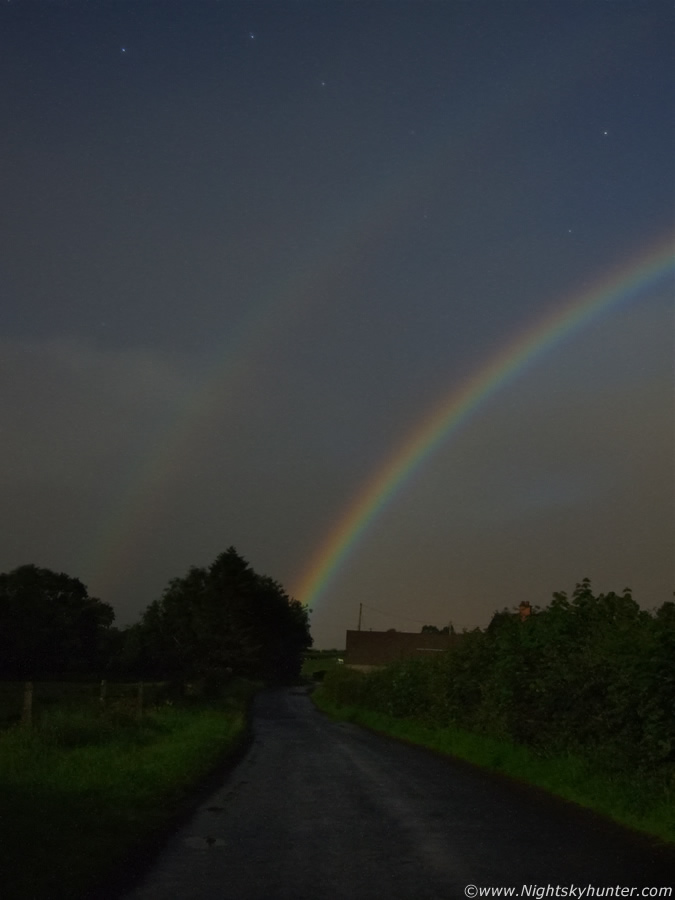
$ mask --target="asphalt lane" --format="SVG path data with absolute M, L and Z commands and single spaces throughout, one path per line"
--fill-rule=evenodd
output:
M 250 751 L 179 832 L 174 835 L 140 884 L 124 900 L 394 900 L 452 900 L 466 896 L 465 887 L 515 887 L 517 896 L 528 896 L 527 889 L 618 886 L 633 888 L 672 886 L 675 874 L 675 855 L 583 811 L 526 787 L 411 746 L 383 738 L 349 724 L 333 722 L 316 711 L 303 688 L 264 692 L 256 698 L 253 721 L 254 737 Z

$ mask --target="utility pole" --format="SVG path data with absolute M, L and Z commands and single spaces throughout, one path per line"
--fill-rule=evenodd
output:
M 360 633 L 361 630 L 362 614 L 362 608 L 363 604 L 361 602 L 359 605 L 359 609 L 358 624 L 357 629 Z

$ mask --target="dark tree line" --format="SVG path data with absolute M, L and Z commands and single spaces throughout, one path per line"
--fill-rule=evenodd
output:
M 421 629 L 421 633 L 436 634 L 447 635 L 455 633 L 455 628 L 451 625 L 445 626 L 441 628 L 434 625 L 423 625 Z
M 87 673 L 99 668 L 108 652 L 111 625 L 114 619 L 114 612 L 111 606 L 89 596 L 86 586 L 78 579 L 33 565 L 24 565 L 8 573 L 0 573 L 0 676 L 7 678 L 30 678 L 47 675 Z
M 311 644 L 307 611 L 299 602 L 290 598 L 281 585 L 270 577 L 257 574 L 233 546 L 216 558 L 208 569 L 192 567 L 184 577 L 171 580 L 161 599 L 150 604 L 139 623 L 131 628 L 124 648 L 123 663 L 147 676 L 176 677 L 183 675 L 218 680 L 232 673 L 272 680 L 285 680 L 298 676 L 304 652 Z
M 192 567 L 185 576 L 171 580 L 161 598 L 150 604 L 137 624 L 121 631 L 111 626 L 115 617 L 111 606 L 89 596 L 86 587 L 77 579 L 28 564 L 0 576 L 0 678 L 34 678 L 72 674 L 105 675 L 181 680 L 195 678 L 218 681 L 235 674 L 275 681 L 292 679 L 299 673 L 305 651 L 311 644 L 307 611 L 272 578 L 256 573 L 244 558 L 231 546 L 207 568 Z

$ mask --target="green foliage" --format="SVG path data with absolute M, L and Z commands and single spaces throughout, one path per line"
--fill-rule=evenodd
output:
M 675 841 L 675 821 L 673 814 L 675 788 L 667 776 L 634 771 L 614 772 L 600 761 L 593 761 L 569 752 L 543 755 L 532 748 L 506 740 L 468 731 L 452 726 L 431 726 L 412 718 L 400 718 L 367 709 L 360 705 L 346 705 L 333 703 L 322 686 L 312 696 L 317 706 L 332 717 L 349 721 L 385 734 L 432 749 L 535 785 L 568 800 L 591 809 L 632 828 L 644 831 L 666 841 Z
M 55 748 L 70 748 L 104 744 L 131 738 L 135 741 L 139 740 L 149 728 L 150 718 L 145 722 L 139 721 L 132 711 L 115 708 L 103 711 L 84 709 L 71 709 L 55 708 L 48 711 L 41 717 L 37 729 L 41 743 L 46 747 Z
M 353 704 L 396 717 L 410 717 L 435 728 L 449 726 L 528 746 L 541 755 L 572 753 L 603 760 L 603 765 L 617 771 L 656 773 L 668 779 L 675 775 L 675 603 L 666 603 L 653 614 L 641 610 L 628 591 L 594 595 L 587 579 L 577 585 L 571 597 L 557 592 L 546 610 L 535 609 L 524 621 L 508 609 L 496 614 L 487 630 L 464 633 L 452 651 L 429 658 L 410 658 L 368 675 L 345 671 L 329 672 L 322 688 L 331 702 L 344 705 Z
M 24 565 L 10 572 L 0 574 L 0 678 L 32 678 L 59 673 L 93 673 L 103 666 L 105 643 L 115 614 L 109 605 L 89 596 L 85 585 L 76 578 L 32 565 Z
M 169 825 L 176 815 L 188 809 L 195 785 L 241 743 L 245 727 L 245 709 L 256 686 L 234 680 L 217 700 L 183 705 L 160 705 L 139 719 L 118 710 L 51 709 L 32 730 L 16 727 L 0 732 L 0 878 L 3 900 L 20 900 L 31 897 L 68 898 L 101 896 L 101 883 L 117 875 L 130 853 Z
M 175 578 L 170 582 L 161 599 L 151 603 L 139 623 L 128 630 L 121 656 L 122 670 L 135 672 L 144 676 L 199 678 L 214 686 L 228 680 L 233 674 L 270 680 L 289 680 L 299 675 L 305 650 L 311 645 L 307 612 L 301 604 L 288 596 L 280 584 L 267 576 L 258 575 L 231 546 L 216 559 L 208 569 L 192 567 L 183 578 Z

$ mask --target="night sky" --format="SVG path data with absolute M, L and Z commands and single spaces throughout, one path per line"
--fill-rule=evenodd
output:
M 671 0 L 512 0 L 457 2 L 55 2 L 4 0 L 0 12 L 1 383 L 0 572 L 30 562 L 78 577 L 127 624 L 191 565 L 207 565 L 229 544 L 295 594 L 340 517 L 426 416 L 543 316 L 554 315 L 595 283 L 672 236 L 675 216 L 674 9 Z M 525 600 L 540 605 L 588 575 L 597 591 L 631 589 L 646 609 L 673 598 L 674 580 L 673 269 L 624 302 L 612 304 L 491 394 L 400 488 L 353 546 L 319 594 L 308 598 L 316 645 L 342 646 L 364 603 L 363 628 L 417 630 L 424 624 L 485 627 L 493 610 Z

